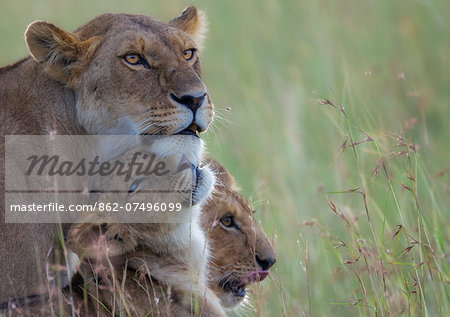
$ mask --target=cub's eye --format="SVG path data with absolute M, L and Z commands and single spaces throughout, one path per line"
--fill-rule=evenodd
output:
M 141 55 L 137 54 L 126 54 L 128 55 L 124 55 L 123 58 L 127 63 L 131 65 L 135 65 L 142 64 L 144 59 Z
M 130 194 L 136 192 L 140 184 L 144 179 L 145 178 L 140 178 L 134 181 L 133 182 L 130 186 L 128 192 Z
M 192 61 L 195 56 L 195 49 L 187 49 L 189 50 L 185 50 L 183 53 L 184 56 L 187 61 Z
M 236 225 L 232 216 L 226 216 L 228 217 L 223 217 L 220 221 L 222 225 L 228 228 L 233 227 L 237 226 Z

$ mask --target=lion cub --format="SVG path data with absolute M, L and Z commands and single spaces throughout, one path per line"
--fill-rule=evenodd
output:
M 207 266 L 208 288 L 196 294 L 193 300 L 188 296 L 192 281 L 188 277 L 190 273 L 189 263 L 184 262 L 183 259 L 171 256 L 159 256 L 147 248 L 140 248 L 134 253 L 127 255 L 128 269 L 124 272 L 123 285 L 114 287 L 110 284 L 109 289 L 99 294 L 103 304 L 108 303 L 107 307 L 114 307 L 113 293 L 117 301 L 124 301 L 130 310 L 138 315 L 144 314 L 152 310 L 169 315 L 187 315 L 193 312 L 198 315 L 213 316 L 221 314 L 211 290 L 218 298 L 223 309 L 231 309 L 236 307 L 242 302 L 246 295 L 246 287 L 251 283 L 261 281 L 269 275 L 268 269 L 275 263 L 275 256 L 273 248 L 266 235 L 255 221 L 251 204 L 237 192 L 234 177 L 222 166 L 215 160 L 209 159 L 204 162 L 216 174 L 216 183 L 212 197 L 203 205 L 200 216 L 200 220 L 203 231 L 208 240 L 208 245 L 211 255 Z M 197 311 L 192 306 L 192 301 L 198 304 Z M 137 271 L 129 267 L 140 267 Z
M 108 316 L 116 307 L 115 300 L 122 301 L 120 285 L 124 286 L 128 295 L 133 293 L 134 278 L 122 275 L 124 269 L 134 273 L 139 269 L 146 273 L 142 277 L 150 276 L 158 286 L 151 294 L 156 298 L 162 298 L 168 294 L 178 303 L 170 308 L 170 315 L 190 315 L 196 309 L 191 302 L 192 298 L 198 298 L 203 312 L 213 316 L 222 315 L 218 299 L 206 288 L 205 271 L 208 255 L 203 233 L 200 227 L 199 214 L 201 205 L 211 193 L 215 179 L 208 167 L 197 168 L 199 155 L 194 155 L 180 144 L 177 148 L 183 155 L 161 151 L 164 138 L 150 147 L 133 149 L 120 156 L 120 161 L 127 165 L 132 162 L 137 166 L 143 166 L 150 156 L 157 152 L 159 161 L 165 163 L 165 171 L 161 174 L 135 175 L 125 181 L 123 176 L 114 174 L 102 176 L 95 185 L 92 195 L 98 209 L 87 215 L 82 214 L 76 223 L 71 226 L 68 233 L 67 246 L 80 257 L 79 272 L 72 282 L 71 289 L 67 288 L 61 292 L 56 291 L 47 304 L 30 298 L 22 308 L 18 302 L 8 311 L 18 315 L 46 316 L 62 310 L 67 316 L 73 312 L 82 316 L 100 315 Z M 139 210 L 122 212 L 118 210 L 106 210 L 106 205 L 112 202 L 131 206 L 142 205 L 147 209 L 141 214 Z M 163 204 L 172 204 L 178 207 L 173 210 L 160 211 Z M 151 212 L 147 207 L 150 203 L 154 206 L 159 205 L 159 211 Z M 138 303 L 143 299 L 138 290 L 134 290 Z M 127 286 L 132 283 L 130 293 Z M 173 136 L 167 142 L 174 142 Z M 91 296 L 95 293 L 95 301 Z
M 135 176 L 123 183 L 116 175 L 102 180 L 102 188 L 113 186 L 114 189 L 121 187 L 122 191 L 105 191 L 98 193 L 97 201 L 106 204 L 112 201 L 121 201 L 129 205 L 165 204 L 179 206 L 179 210 L 153 213 L 142 220 L 151 220 L 146 223 L 123 223 L 129 221 L 112 213 L 101 214 L 83 219 L 83 223 L 73 224 L 68 235 L 67 245 L 82 258 L 80 272 L 84 279 L 84 289 L 94 291 L 99 285 L 109 290 L 101 292 L 98 298 L 107 307 L 115 307 L 115 301 L 122 297 L 116 296 L 117 285 L 124 285 L 124 292 L 133 279 L 122 275 L 123 270 L 134 272 L 139 270 L 149 275 L 160 286 L 151 294 L 165 297 L 167 292 L 177 299 L 177 304 L 170 308 L 171 314 L 182 315 L 189 315 L 197 310 L 191 302 L 194 297 L 200 302 L 201 310 L 213 315 L 221 315 L 219 302 L 213 293 L 206 288 L 205 272 L 208 256 L 204 235 L 200 227 L 199 214 L 201 205 L 209 196 L 213 187 L 214 179 L 208 167 L 198 168 L 198 164 L 193 164 L 184 156 L 171 154 L 163 159 L 172 172 L 159 177 L 152 175 L 145 178 Z M 134 158 L 133 153 L 122 156 L 125 163 Z
M 249 284 L 264 280 L 269 274 L 268 270 L 276 261 L 274 250 L 265 233 L 257 223 L 253 216 L 254 210 L 250 202 L 238 193 L 234 178 L 228 171 L 215 160 L 209 159 L 205 162 L 213 171 L 216 177 L 216 184 L 212 196 L 202 208 L 201 217 L 202 228 L 207 237 L 211 255 L 207 270 L 209 288 L 219 297 L 222 306 L 227 309 L 235 308 L 242 302 L 246 295 L 246 288 Z
M 145 247 L 140 247 L 126 259 L 120 255 L 121 260 L 117 262 L 117 257 L 111 256 L 107 265 L 115 266 L 117 275 L 123 274 L 121 278 L 112 279 L 111 272 L 92 275 L 90 279 L 82 281 L 79 276 L 73 280 L 72 287 L 73 308 L 77 315 L 96 314 L 103 316 L 110 316 L 112 312 L 125 312 L 129 315 L 175 316 L 191 315 L 216 316 L 224 313 L 220 308 L 231 309 L 237 307 L 246 296 L 246 286 L 253 282 L 262 281 L 268 274 L 268 270 L 275 262 L 274 251 L 269 241 L 254 219 L 252 205 L 237 192 L 234 178 L 217 161 L 209 159 L 205 162 L 216 174 L 216 183 L 212 197 L 203 205 L 200 216 L 200 220 L 204 234 L 207 235 L 209 248 L 212 255 L 207 266 L 208 288 L 191 296 L 190 273 L 189 265 L 179 258 L 172 256 L 162 256 L 155 254 Z M 116 237 L 110 237 L 105 242 L 110 245 L 128 243 Z M 64 310 L 67 314 L 71 313 L 71 305 L 65 302 Z M 129 263 L 134 263 L 138 270 L 131 268 Z M 45 303 L 41 309 L 46 310 L 50 306 Z M 105 235 L 104 229 L 99 228 L 100 235 Z M 219 305 L 211 291 L 219 298 Z M 124 268 L 123 272 L 117 272 L 120 267 Z M 80 233 L 71 231 L 75 236 Z M 66 288 L 66 299 L 69 293 Z M 121 250 L 116 245 L 115 250 Z

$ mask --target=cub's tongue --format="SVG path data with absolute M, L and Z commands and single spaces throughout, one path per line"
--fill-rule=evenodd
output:
M 259 282 L 264 280 L 269 274 L 269 271 L 253 271 L 244 276 L 240 283 L 237 285 L 238 287 L 247 285 L 255 282 Z

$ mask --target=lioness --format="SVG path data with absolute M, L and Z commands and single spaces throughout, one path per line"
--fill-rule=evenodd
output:
M 26 135 L 71 134 L 157 134 L 161 135 L 186 134 L 194 135 L 207 129 L 213 117 L 213 105 L 200 76 L 200 60 L 198 54 L 204 33 L 205 21 L 203 15 L 193 7 L 187 7 L 181 15 L 166 24 L 148 16 L 119 14 L 103 14 L 72 32 L 67 32 L 48 22 L 38 21 L 31 24 L 25 34 L 26 40 L 31 56 L 0 69 L 0 106 L 2 139 L 0 143 L 0 158 L 2 167 L 5 155 L 4 136 L 15 134 Z M 50 224 L 5 224 L 4 198 L 5 180 L 2 168 L 0 179 L 2 190 L 0 201 L 0 251 L 4 256 L 0 264 L 0 270 L 3 274 L 0 284 L 0 304 L 12 298 L 23 297 L 47 292 L 48 255 L 54 247 L 54 238 L 59 226 Z M 201 147 L 201 141 L 194 141 L 193 148 Z M 167 147 L 176 147 L 179 142 L 169 143 Z

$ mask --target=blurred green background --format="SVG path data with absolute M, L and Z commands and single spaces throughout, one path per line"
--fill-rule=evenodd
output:
M 279 1 L 270 0 L 186 1 L 87 1 L 30 1 L 3 1 L 0 16 L 0 61 L 4 66 L 28 54 L 23 35 L 28 24 L 35 20 L 48 20 L 70 31 L 103 12 L 115 12 L 148 14 L 167 21 L 180 13 L 186 5 L 193 4 L 207 13 L 211 25 L 206 46 L 202 54 L 204 80 L 211 93 L 218 114 L 213 128 L 206 135 L 208 152 L 222 163 L 235 175 L 245 196 L 253 201 L 258 219 L 275 245 L 278 261 L 268 281 L 253 287 L 249 302 L 233 314 L 248 316 L 448 316 L 450 307 L 450 83 L 450 0 L 383 0 L 371 1 L 313 0 Z

